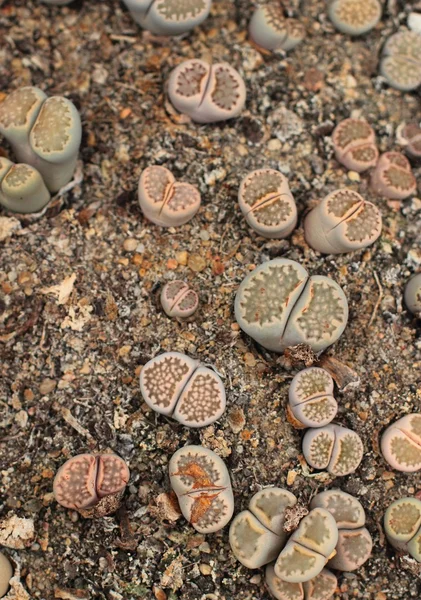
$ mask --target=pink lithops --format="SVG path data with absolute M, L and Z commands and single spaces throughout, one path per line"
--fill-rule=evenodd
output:
M 382 218 L 379 209 L 373 204 L 364 200 L 358 193 L 346 188 L 337 190 L 329 194 L 313 209 L 309 213 L 304 221 L 305 238 L 307 242 L 313 249 L 326 254 L 337 254 L 362 249 L 371 245 L 377 240 L 381 233 L 382 227 Z
M 333 596 L 337 587 L 337 577 L 327 569 L 323 569 L 316 577 L 307 582 L 301 583 L 289 583 L 281 580 L 275 573 L 273 565 L 269 565 L 266 569 L 265 573 L 266 583 L 273 597 L 277 600 L 330 600 Z
M 289 406 L 294 417 L 302 424 L 307 427 L 321 427 L 331 422 L 337 414 L 338 406 L 333 394 L 334 383 L 332 378 L 328 372 L 321 368 L 312 367 L 299 372 L 292 380 L 289 390 Z
M 211 0 L 123 0 L 136 22 L 144 28 L 157 35 L 179 35 L 189 31 L 204 21 L 208 16 L 211 6 Z
M 246 91 L 243 79 L 235 69 L 226 63 L 216 63 L 211 65 L 201 60 L 194 59 L 183 62 L 173 70 L 170 76 L 168 87 L 168 92 L 171 103 L 180 113 L 188 115 L 194 121 L 200 123 L 209 123 L 221 121 L 237 117 L 243 109 L 246 98 Z
M 89 509 L 95 508 L 96 512 L 102 515 L 116 511 L 118 503 L 130 477 L 129 469 L 123 459 L 113 454 L 101 454 L 97 455 L 87 454 L 82 454 L 71 458 L 63 464 L 58 471 L 54 480 L 53 490 L 57 502 L 64 507 L 77 510 L 81 512 L 86 511 L 86 516 L 94 516 L 89 514 Z
M 408 309 L 415 315 L 421 316 L 421 272 L 409 279 L 405 287 L 404 297 L 405 303 Z
M 140 389 L 145 402 L 156 412 L 172 417 L 184 425 L 190 427 L 205 427 L 220 418 L 225 410 L 226 402 L 225 388 L 220 378 L 212 369 L 200 365 L 199 361 L 177 352 L 168 352 L 160 355 L 151 360 L 142 368 L 140 376 Z
M 400 132 L 400 136 L 403 140 L 405 144 L 405 150 L 407 154 L 411 157 L 416 158 L 421 158 L 421 128 L 415 123 L 409 123 L 404 126 Z
M 412 413 L 403 417 L 389 426 L 384 433 L 381 439 L 381 449 L 383 456 L 390 466 L 397 470 L 405 472 L 413 472 L 421 470 L 421 414 L 416 413 Z
M 171 485 L 178 498 L 181 511 L 188 522 L 200 533 L 211 533 L 222 529 L 231 519 L 234 508 L 234 501 L 230 478 L 227 468 L 221 458 L 212 451 L 202 446 L 189 445 L 182 448 L 173 455 L 169 464 L 169 472 Z
M 174 280 L 164 285 L 160 296 L 161 304 L 166 314 L 171 317 L 186 318 L 194 314 L 198 307 L 199 300 L 196 292 L 190 288 L 188 284 L 180 280 Z
M 251 38 L 257 45 L 267 50 L 280 50 L 289 51 L 299 44 L 305 38 L 305 29 L 298 20 L 285 17 L 284 10 L 281 3 L 272 1 L 256 8 L 249 25 L 249 30 Z
M 381 155 L 376 167 L 372 173 L 371 184 L 372 189 L 378 194 L 390 199 L 398 199 L 402 200 L 415 193 L 417 188 L 416 180 L 412 172 L 410 164 L 406 157 L 402 154 L 397 152 L 387 152 Z
M 280 239 L 287 237 L 295 228 L 297 221 L 297 209 L 286 178 L 282 173 L 273 169 L 260 169 L 250 173 L 242 180 L 238 194 L 239 206 L 248 223 L 256 232 L 264 237 Z
M 358 468 L 363 456 L 363 444 L 358 434 L 351 430 L 337 425 L 330 424 L 324 427 L 313 429 L 309 429 L 304 436 L 302 444 L 303 453 L 306 460 L 313 468 L 326 470 L 334 476 L 344 476 L 354 472 Z
M 378 158 L 378 150 L 376 144 L 374 129 L 363 119 L 358 119 L 348 118 L 338 124 L 332 135 L 332 140 L 335 153 L 336 159 L 348 169 L 360 173 L 370 168 L 375 166 Z
M 385 513 L 384 522 L 384 527 L 387 538 L 393 547 L 401 551 L 408 552 L 417 562 L 421 562 L 421 502 L 418 498 L 405 497 L 397 500 L 390 505 Z
M 178 182 L 170 171 L 164 167 L 158 166 L 152 166 L 146 168 L 142 173 L 139 181 L 138 190 L 138 198 L 140 206 L 147 219 L 156 224 L 164 227 L 179 226 L 185 224 L 196 214 L 200 207 L 201 199 L 200 193 L 196 187 L 188 183 Z

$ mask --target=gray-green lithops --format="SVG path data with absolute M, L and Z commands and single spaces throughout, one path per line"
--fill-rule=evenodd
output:
M 406 497 L 397 500 L 390 505 L 385 513 L 384 522 L 384 527 L 387 538 L 391 545 L 397 549 L 408 552 L 417 562 L 421 562 L 421 501 L 416 498 Z
M 415 413 L 411 413 L 403 417 L 390 425 L 383 434 L 381 440 L 381 449 L 383 456 L 390 466 L 400 471 L 407 472 L 413 472 L 421 470 L 421 414 Z
M 348 118 L 340 122 L 336 127 L 332 134 L 332 141 L 336 159 L 348 169 L 361 173 L 370 168 L 376 165 L 379 153 L 376 144 L 375 133 L 371 126 L 363 119 Z
M 11 211 L 19 213 L 35 213 L 40 211 L 47 205 L 50 200 L 50 194 L 41 175 L 36 169 L 29 165 L 25 164 L 15 164 L 0 156 L 0 205 Z
M 179 35 L 187 32 L 200 24 L 208 17 L 211 6 L 211 0 L 123 0 L 130 12 L 133 18 L 139 25 L 155 34 L 168 36 Z
M 312 367 L 300 371 L 292 380 L 289 390 L 289 405 L 292 413 L 295 418 L 306 427 L 321 427 L 331 422 L 337 414 L 338 406 L 333 394 L 334 385 L 333 380 L 329 373 L 322 368 Z
M 376 166 L 372 173 L 371 180 L 371 187 L 377 194 L 385 196 L 386 198 L 402 200 L 415 193 L 417 188 L 417 183 L 408 160 L 404 155 L 398 152 L 386 152 L 380 156 Z
M 282 352 L 288 347 L 303 343 L 308 344 L 316 352 L 323 350 L 336 341 L 342 334 L 346 326 L 348 317 L 348 306 L 346 298 L 340 286 L 331 279 L 323 276 L 309 276 L 305 268 L 295 261 L 284 259 L 275 259 L 266 262 L 256 268 L 243 280 L 237 292 L 235 302 L 235 314 L 237 322 L 244 331 L 264 347 L 275 352 Z
M 13 575 L 13 571 L 12 566 L 8 558 L 4 554 L 0 552 L 0 599 L 7 594 L 9 587 L 9 582 Z
M 421 35 L 413 31 L 407 30 L 402 30 L 390 37 L 387 41 L 383 49 L 382 57 L 380 63 L 380 73 L 388 81 L 389 85 L 401 91 L 408 91 L 415 90 L 421 83 L 421 55 L 420 51 L 421 41 Z
M 412 313 L 416 315 L 421 316 L 421 273 L 419 273 L 410 278 L 405 287 L 404 296 L 405 303 L 407 307 Z
M 296 19 L 286 18 L 281 3 L 277 2 L 270 2 L 256 8 L 249 25 L 249 30 L 252 40 L 259 46 L 267 50 L 275 50 L 280 49 L 285 51 L 289 51 L 299 44 L 305 38 L 305 30 L 301 23 Z
M 179 318 L 186 318 L 194 314 L 197 309 L 199 301 L 197 293 L 185 282 L 180 280 L 174 280 L 164 285 L 161 292 L 160 299 L 163 309 L 168 316 Z
M 379 0 L 330 0 L 328 12 L 330 18 L 336 29 L 344 33 L 354 36 L 365 34 L 376 26 L 380 19 L 382 10 Z
M 310 429 L 304 434 L 302 445 L 303 453 L 306 460 L 313 468 L 320 469 L 325 469 L 334 476 L 344 476 L 354 472 L 358 468 L 363 456 L 363 445 L 361 439 L 358 434 L 351 430 L 334 424 L 330 424 L 320 428 Z
M 337 577 L 327 569 L 323 569 L 317 576 L 309 581 L 302 583 L 289 583 L 281 580 L 275 573 L 273 565 L 268 565 L 265 571 L 265 577 L 267 585 L 271 593 L 276 600 L 330 600 L 333 596 L 337 587 Z

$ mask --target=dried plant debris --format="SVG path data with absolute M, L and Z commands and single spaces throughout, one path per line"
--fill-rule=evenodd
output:
M 281 239 L 287 237 L 295 228 L 297 221 L 297 208 L 289 187 L 287 178 L 275 169 L 260 169 L 250 173 L 242 180 L 238 194 L 239 206 L 249 225 L 260 235 L 267 238 Z
M 250 38 L 259 46 L 267 50 L 279 50 L 289 51 L 296 47 L 305 37 L 305 28 L 297 19 L 285 18 L 284 8 L 280 2 L 268 2 L 268 3 L 258 7 L 253 14 L 249 27 Z
M 416 413 L 412 413 L 403 417 L 392 424 L 388 427 L 382 436 L 381 441 L 381 450 L 384 458 L 388 464 L 397 470 L 410 473 L 421 470 L 421 414 Z
M 400 137 L 404 140 L 405 144 L 405 150 L 407 154 L 411 157 L 416 159 L 421 158 L 421 129 L 418 124 L 414 123 L 409 123 L 404 126 L 400 132 Z
M 329 16 L 336 29 L 352 36 L 356 36 L 364 34 L 373 29 L 380 20 L 382 12 L 382 8 L 379 0 L 330 0 L 329 9 Z
M 174 280 L 164 285 L 161 292 L 160 299 L 164 311 L 169 317 L 186 318 L 194 314 L 198 308 L 199 300 L 197 293 L 186 283 L 180 280 Z
M 408 30 L 402 30 L 390 37 L 384 46 L 382 56 L 380 63 L 380 73 L 386 79 L 390 86 L 401 91 L 409 91 L 414 90 L 421 85 L 421 56 L 420 52 L 421 34 Z
M 9 585 L 10 580 L 13 576 L 13 569 L 11 564 L 9 560 L 6 555 L 0 552 L 0 598 L 6 595 L 8 591 L 10 584 Z
M 211 0 L 123 0 L 130 12 L 134 20 L 143 28 L 150 31 L 155 34 L 173 36 L 188 32 L 200 24 L 208 17 L 212 2 Z
M 0 521 L 0 546 L 4 546 L 11 549 L 20 550 L 25 548 L 31 545 L 35 538 L 35 532 L 34 519 L 19 517 L 14 514 L 9 514 Z
M 212 451 L 202 446 L 190 445 L 180 449 L 172 457 L 169 464 L 169 472 L 171 485 L 178 498 L 181 511 L 189 523 L 200 533 L 211 533 L 222 529 L 231 519 L 234 509 L 234 499 L 228 470 L 221 458 Z
M 326 254 L 337 254 L 365 248 L 375 242 L 380 236 L 382 229 L 382 219 L 380 211 L 373 203 L 365 201 L 358 193 L 346 188 L 333 191 L 321 201 L 307 216 L 304 224 L 306 241 L 313 249 Z
M 405 303 L 407 307 L 413 314 L 417 316 L 421 316 L 421 273 L 420 273 L 410 278 L 405 287 L 404 296 Z
M 237 292 L 235 302 L 235 314 L 237 322 L 244 331 L 264 347 L 275 352 L 283 352 L 286 348 L 304 343 L 309 345 L 315 352 L 323 350 L 336 341 L 342 334 L 346 326 L 348 317 L 348 304 L 345 296 L 339 285 L 329 278 L 322 276 L 309 276 L 306 270 L 297 262 L 286 259 L 274 259 L 259 266 L 244 279 Z
M 332 135 L 332 140 L 336 159 L 348 169 L 361 173 L 376 165 L 379 155 L 376 143 L 375 133 L 371 126 L 363 119 L 348 118 L 338 124 Z
M 399 550 L 409 553 L 417 562 L 421 562 L 421 502 L 418 498 L 405 497 L 397 500 L 390 505 L 385 513 L 384 522 L 384 528 L 388 540 L 393 547 Z
M 303 583 L 289 583 L 281 580 L 275 573 L 273 565 L 268 565 L 265 571 L 265 576 L 267 585 L 273 597 L 277 600 L 329 600 L 332 598 L 337 586 L 337 577 L 327 569 L 323 569 L 315 578 Z
M 382 154 L 372 174 L 371 181 L 371 188 L 378 194 L 391 199 L 404 199 L 416 192 L 417 186 L 416 180 L 412 172 L 410 164 L 406 157 L 402 154 L 398 152 L 387 152 Z
M 328 372 L 321 368 L 312 367 L 299 372 L 292 380 L 289 390 L 289 406 L 293 415 L 300 423 L 306 427 L 321 427 L 330 423 L 337 414 L 338 406 L 333 394 L 334 383 L 332 378 Z
M 361 439 L 358 434 L 351 430 L 337 425 L 331 424 L 321 428 L 309 429 L 304 436 L 302 444 L 303 453 L 307 462 L 314 468 L 319 469 L 325 469 L 334 476 L 344 476 L 354 472 L 358 468 L 363 456 L 363 445 Z
M 140 389 L 145 402 L 156 412 L 170 416 L 189 427 L 203 427 L 212 423 L 221 417 L 225 410 L 226 404 L 225 388 L 220 378 L 212 369 L 200 365 L 199 361 L 190 358 L 183 354 L 175 352 L 168 352 L 160 355 L 151 360 L 142 368 L 140 376 Z
M 38 170 L 31 166 L 26 164 L 15 164 L 5 158 L 0 157 L 0 205 L 8 210 L 19 213 L 36 213 L 43 209 L 49 202 L 51 197 L 42 177 Z
M 185 61 L 173 70 L 170 76 L 168 86 L 168 92 L 171 103 L 180 113 L 188 115 L 194 121 L 200 123 L 209 123 L 221 121 L 237 117 L 241 112 L 244 106 L 246 98 L 246 89 L 243 79 L 235 69 L 226 63 L 216 63 L 211 65 L 201 60 L 193 59 Z

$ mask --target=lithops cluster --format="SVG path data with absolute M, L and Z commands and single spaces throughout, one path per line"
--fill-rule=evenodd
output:
M 23 87 L 11 93 L 0 105 L 0 131 L 11 145 L 18 162 L 28 164 L 40 172 L 49 191 L 56 192 L 71 180 L 76 164 L 81 138 L 81 125 L 79 113 L 71 101 L 63 97 L 55 96 L 48 98 L 45 93 L 35 87 Z
M 379 0 L 330 0 L 328 12 L 330 18 L 336 29 L 344 33 L 354 36 L 365 34 L 376 26 L 381 17 L 382 9 Z
M 406 143 L 405 148 L 406 153 L 411 157 L 416 158 L 421 158 L 421 128 L 415 123 L 410 123 L 405 125 L 400 133 L 401 136 Z
M 416 89 L 421 83 L 421 55 L 420 51 L 421 39 L 421 35 L 413 31 L 407 30 L 402 30 L 389 38 L 384 47 L 380 64 L 380 74 L 388 80 L 389 85 L 401 91 L 410 91 Z
M 0 205 L 11 211 L 19 213 L 35 213 L 40 211 L 47 205 L 50 200 L 50 194 L 39 171 L 27 164 L 15 164 L 5 158 L 0 157 Z
M 305 459 L 313 468 L 326 470 L 334 476 L 344 476 L 354 472 L 358 468 L 363 456 L 363 445 L 361 439 L 358 434 L 351 430 L 338 425 L 330 424 L 324 427 L 307 430 L 303 438 L 302 444 L 302 448 Z
M 265 572 L 266 583 L 271 593 L 276 600 L 330 600 L 333 596 L 337 587 L 337 577 L 327 569 L 323 569 L 317 576 L 309 581 L 302 583 L 289 583 L 282 580 L 276 576 L 273 565 L 267 565 Z
M 421 414 L 416 413 L 412 413 L 403 417 L 392 424 L 386 429 L 381 438 L 381 449 L 383 456 L 390 466 L 400 471 L 407 472 L 413 472 L 421 470 Z
M 58 503 L 67 508 L 78 510 L 84 516 L 103 516 L 116 510 L 130 477 L 129 469 L 123 459 L 114 454 L 81 454 L 71 458 L 62 465 L 55 476 L 53 487 L 54 494 Z
M 4 554 L 0 552 L 0 598 L 6 595 L 9 589 L 9 582 L 13 575 L 13 569 L 11 564 L 8 558 Z
M 326 254 L 338 254 L 361 249 L 373 244 L 381 234 L 382 226 L 382 218 L 379 209 L 373 204 L 364 200 L 358 193 L 346 188 L 337 190 L 329 194 L 312 210 L 307 215 L 304 224 L 305 238 L 307 242 L 313 249 Z
M 225 410 L 226 402 L 225 388 L 220 378 L 213 370 L 201 365 L 198 361 L 178 352 L 168 352 L 160 355 L 151 360 L 142 368 L 140 376 L 140 389 L 145 402 L 156 412 L 169 416 L 189 427 L 204 427 L 219 419 Z
M 188 115 L 194 121 L 200 123 L 209 123 L 221 121 L 237 117 L 243 109 L 246 98 L 246 91 L 243 79 L 235 69 L 226 63 L 216 63 L 211 65 L 201 60 L 194 59 L 183 62 L 173 70 L 170 76 L 168 86 L 168 92 L 171 103 L 180 113 Z
M 162 289 L 160 299 L 163 309 L 168 316 L 179 318 L 186 318 L 194 314 L 197 309 L 199 301 L 197 293 L 191 289 L 189 285 L 183 281 L 179 280 L 174 280 L 164 285 Z
M 299 44 L 305 38 L 305 29 L 298 20 L 285 17 L 283 8 L 281 2 L 269 2 L 269 3 L 259 7 L 255 11 L 249 24 L 249 32 L 252 40 L 259 46 L 267 50 L 275 50 L 280 49 L 285 51 L 289 51 Z
M 212 451 L 202 446 L 190 445 L 180 449 L 172 457 L 169 464 L 169 472 L 171 485 L 178 498 L 181 511 L 190 524 L 200 533 L 211 533 L 222 529 L 231 519 L 234 508 L 233 494 L 228 470 L 221 458 Z
M 338 542 L 336 546 L 336 554 L 328 561 L 328 567 L 347 572 L 356 570 L 370 558 L 373 544 L 371 536 L 365 525 L 365 512 L 360 502 L 354 497 L 340 490 L 329 490 L 320 493 L 315 496 L 310 504 L 310 508 L 322 508 L 328 511 L 332 515 L 336 522 L 338 529 Z
M 398 152 L 387 152 L 381 155 L 375 168 L 372 173 L 371 184 L 372 189 L 378 194 L 391 199 L 404 199 L 416 192 L 417 187 L 416 180 L 412 172 L 410 164 L 406 157 L 402 154 Z
M 329 373 L 322 368 L 312 367 L 300 371 L 292 380 L 289 390 L 289 407 L 295 419 L 301 424 L 306 427 L 321 427 L 330 423 L 337 414 L 338 406 L 333 394 L 334 385 L 333 380 Z
M 185 224 L 196 214 L 200 207 L 201 199 L 200 193 L 196 187 L 188 183 L 178 182 L 170 171 L 164 167 L 158 166 L 151 166 L 143 170 L 140 177 L 138 188 L 138 198 L 140 206 L 147 219 L 156 224 L 164 227 L 179 226 Z
M 130 12 L 134 20 L 142 27 L 158 35 L 178 35 L 189 31 L 201 23 L 208 17 L 211 6 L 211 0 L 123 0 Z
M 282 352 L 287 348 L 303 343 L 309 345 L 316 352 L 323 350 L 336 341 L 341 335 L 346 327 L 348 316 L 348 306 L 346 298 L 340 286 L 329 278 L 322 276 L 309 276 L 308 272 L 297 262 L 286 259 L 274 259 L 257 267 L 243 280 L 237 292 L 235 302 L 235 314 L 237 322 L 244 331 L 265 348 L 277 352 Z
M 332 135 L 332 140 L 336 159 L 348 169 L 361 173 L 377 164 L 378 152 L 374 131 L 368 123 L 362 119 L 358 119 L 348 118 L 338 124 Z
M 405 303 L 407 307 L 413 314 L 421 316 L 421 273 L 420 273 L 410 278 L 405 287 L 404 297 Z
M 387 538 L 390 544 L 396 549 L 408 552 L 416 561 L 421 562 L 421 501 L 416 498 L 406 497 L 393 502 L 388 508 L 385 514 L 384 521 L 384 527 Z

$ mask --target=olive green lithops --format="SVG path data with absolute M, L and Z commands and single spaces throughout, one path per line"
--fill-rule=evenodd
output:
M 49 202 L 51 197 L 49 192 L 40 173 L 30 165 L 24 164 L 15 164 L 0 156 L 0 205 L 9 210 L 18 213 L 35 213 L 41 211 Z
M 361 439 L 358 434 L 351 430 L 334 424 L 330 424 L 320 428 L 310 429 L 305 433 L 302 444 L 303 453 L 306 460 L 313 468 L 320 469 L 325 469 L 334 476 L 344 476 L 354 472 L 358 468 L 363 456 L 363 445 Z
M 378 158 L 378 151 L 374 131 L 370 125 L 363 119 L 348 118 L 340 122 L 336 127 L 332 135 L 332 141 L 336 159 L 348 169 L 360 173 L 365 171 L 371 167 L 375 166 Z
M 267 50 L 282 50 L 287 51 L 291 50 L 301 42 L 305 36 L 305 30 L 303 26 L 297 19 L 287 18 L 286 17 L 281 3 L 272 1 L 256 8 L 249 25 L 249 31 L 251 39 L 259 46 Z
M 316 577 L 307 582 L 301 583 L 289 583 L 281 580 L 275 573 L 273 565 L 267 565 L 265 572 L 266 583 L 273 597 L 277 600 L 330 600 L 335 592 L 337 585 L 337 577 L 327 569 L 323 569 Z
M 406 30 L 400 31 L 389 38 L 384 46 L 382 56 L 380 63 L 380 73 L 387 81 L 389 85 L 401 91 L 409 91 L 414 90 L 421 85 L 421 55 L 420 51 L 421 41 L 421 35 L 414 31 Z
M 292 380 L 289 390 L 289 406 L 294 417 L 302 424 L 307 427 L 320 427 L 329 424 L 337 414 L 338 406 L 333 394 L 334 383 L 332 378 L 328 372 L 321 368 L 312 367 L 299 372 Z
M 6 595 L 9 589 L 9 582 L 13 575 L 13 569 L 11 564 L 9 560 L 6 555 L 0 552 L 0 598 Z
M 421 273 L 420 273 L 410 278 L 405 287 L 404 297 L 405 303 L 408 309 L 415 315 L 421 316 Z
M 174 280 L 164 285 L 160 297 L 161 304 L 165 313 L 169 316 L 183 319 L 193 315 L 197 309 L 199 301 L 197 293 L 186 283 L 180 280 Z
M 329 16 L 336 29 L 344 33 L 354 36 L 365 34 L 376 26 L 380 19 L 382 10 L 379 0 L 330 0 L 329 7 Z
M 143 28 L 150 31 L 155 34 L 170 36 L 179 35 L 187 32 L 203 22 L 208 16 L 211 6 L 211 0 L 123 0 L 135 21 Z
M 421 501 L 416 498 L 406 497 L 397 500 L 390 505 L 385 513 L 384 522 L 384 527 L 387 538 L 390 544 L 397 549 L 408 552 L 416 561 L 421 562 Z
M 377 194 L 385 196 L 386 198 L 402 200 L 415 193 L 417 188 L 417 183 L 408 160 L 404 155 L 398 152 L 386 152 L 380 156 L 378 163 L 372 173 L 371 180 L 371 187 Z
M 416 413 L 412 413 L 403 417 L 390 425 L 383 434 L 381 440 L 381 449 L 383 456 L 390 466 L 400 471 L 407 472 L 413 472 L 421 470 L 421 414 Z

